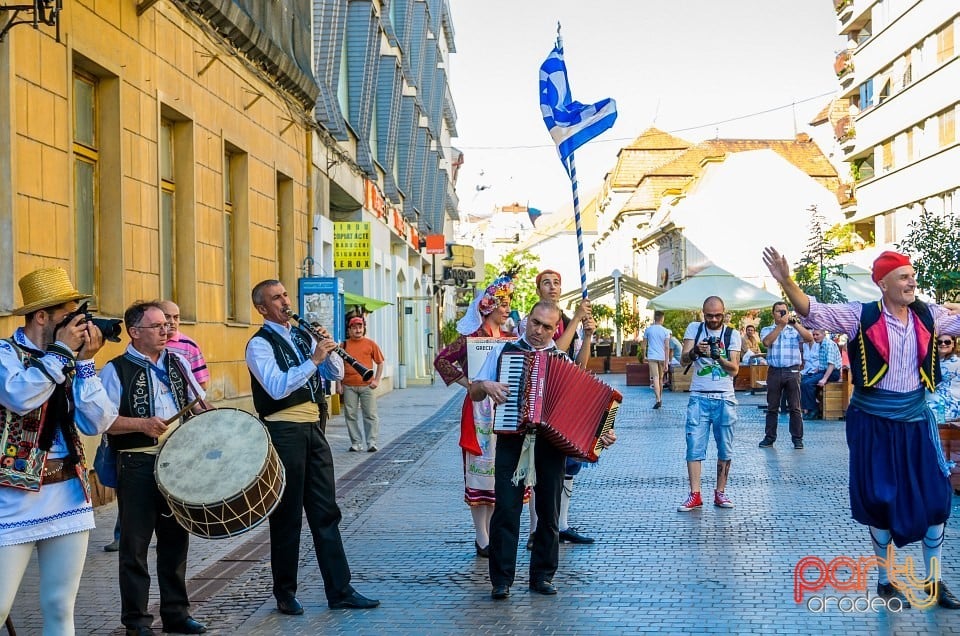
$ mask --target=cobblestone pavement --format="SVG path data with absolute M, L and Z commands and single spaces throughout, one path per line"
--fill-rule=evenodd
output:
M 193 540 L 188 574 L 194 616 L 208 624 L 211 634 L 409 634 L 500 633 L 593 634 L 604 633 L 960 634 L 960 613 L 943 610 L 847 611 L 860 592 L 817 592 L 834 598 L 824 612 L 793 601 L 794 567 L 802 557 L 870 556 L 868 532 L 849 518 L 843 422 L 807 421 L 804 451 L 793 450 L 783 415 L 780 436 L 774 449 L 757 449 L 763 429 L 762 397 L 741 393 L 734 459 L 727 491 L 737 507 L 723 510 L 709 505 L 688 514 L 675 511 L 687 492 L 682 423 L 688 394 L 664 393 L 664 408 L 654 412 L 650 388 L 623 387 L 623 374 L 603 377 L 625 393 L 617 424 L 619 440 L 595 468 L 586 468 L 577 478 L 570 522 L 598 542 L 588 546 L 561 545 L 561 563 L 555 581 L 561 592 L 553 598 L 527 592 L 528 553 L 521 546 L 513 595 L 506 601 L 490 601 L 486 560 L 475 557 L 471 518 L 462 501 L 462 476 L 457 439 L 461 390 L 434 386 L 394 391 L 379 401 L 384 436 L 379 453 L 350 453 L 341 415 L 327 428 L 338 468 L 338 493 L 344 516 L 341 527 L 358 591 L 382 600 L 380 609 L 361 611 L 328 611 L 307 531 L 304 536 L 299 594 L 307 613 L 296 618 L 278 614 L 272 600 L 265 528 L 225 541 Z M 115 555 L 103 554 L 115 512 L 108 507 L 99 511 L 77 607 L 78 634 L 119 634 Z M 34 566 L 17 599 L 14 615 L 22 634 L 39 633 Z M 956 497 L 944 548 L 945 580 L 960 593 L 960 543 L 956 537 L 960 497 Z M 704 468 L 703 492 L 709 493 L 714 484 L 715 449 L 712 442 Z M 920 549 L 914 544 L 901 553 L 920 561 Z M 867 588 L 874 589 L 876 578 L 871 572 Z

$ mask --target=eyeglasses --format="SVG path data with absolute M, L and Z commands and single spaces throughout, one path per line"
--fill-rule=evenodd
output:
M 175 327 L 173 323 L 159 323 L 161 324 L 143 325 L 135 325 L 136 328 L 141 329 L 156 329 L 158 332 L 163 331 L 173 331 Z
M 724 313 L 703 313 L 704 317 L 709 319 L 710 318 L 722 318 L 724 315 Z
M 953 341 L 951 340 L 939 340 L 937 345 L 944 346 L 949 346 L 953 345 Z

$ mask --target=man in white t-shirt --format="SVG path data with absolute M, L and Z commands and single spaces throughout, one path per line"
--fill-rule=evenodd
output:
M 654 323 L 645 329 L 643 338 L 644 342 L 644 356 L 648 364 L 652 386 L 656 399 L 653 409 L 659 409 L 662 405 L 663 376 L 669 365 L 669 356 L 671 332 L 663 326 L 664 312 L 657 309 L 654 313 Z
M 734 378 L 738 374 L 741 342 L 738 330 L 724 326 L 724 301 L 716 296 L 710 296 L 704 302 L 702 308 L 704 323 L 694 322 L 689 324 L 684 334 L 682 360 L 693 365 L 695 371 L 691 381 L 685 428 L 687 465 L 690 489 L 687 499 L 678 507 L 678 511 L 689 511 L 702 507 L 701 484 L 702 463 L 705 458 L 711 425 L 717 447 L 717 482 L 714 494 L 714 505 L 721 508 L 732 508 L 735 504 L 724 494 L 732 459 L 733 431 L 737 418 Z

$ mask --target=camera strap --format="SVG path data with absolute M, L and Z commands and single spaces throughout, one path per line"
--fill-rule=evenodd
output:
M 724 343 L 724 353 L 729 361 L 729 348 L 732 336 L 732 331 L 729 327 L 723 326 L 721 328 L 721 337 Z M 701 340 L 701 336 L 704 332 L 704 323 L 700 321 L 694 340 L 694 348 L 696 348 Z M 691 361 L 684 370 L 684 375 L 686 375 L 693 364 Z

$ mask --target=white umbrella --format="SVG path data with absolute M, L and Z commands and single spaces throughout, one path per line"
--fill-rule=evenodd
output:
M 834 279 L 847 301 L 870 302 L 878 300 L 882 294 L 871 278 L 871 272 L 855 264 L 845 264 L 842 270 L 849 278 L 838 277 Z
M 648 301 L 647 308 L 661 310 L 697 310 L 702 308 L 703 302 L 708 296 L 717 296 L 723 299 L 726 310 L 747 310 L 770 306 L 782 298 L 745 281 L 717 266 L 710 266 L 686 280 L 679 285 Z

